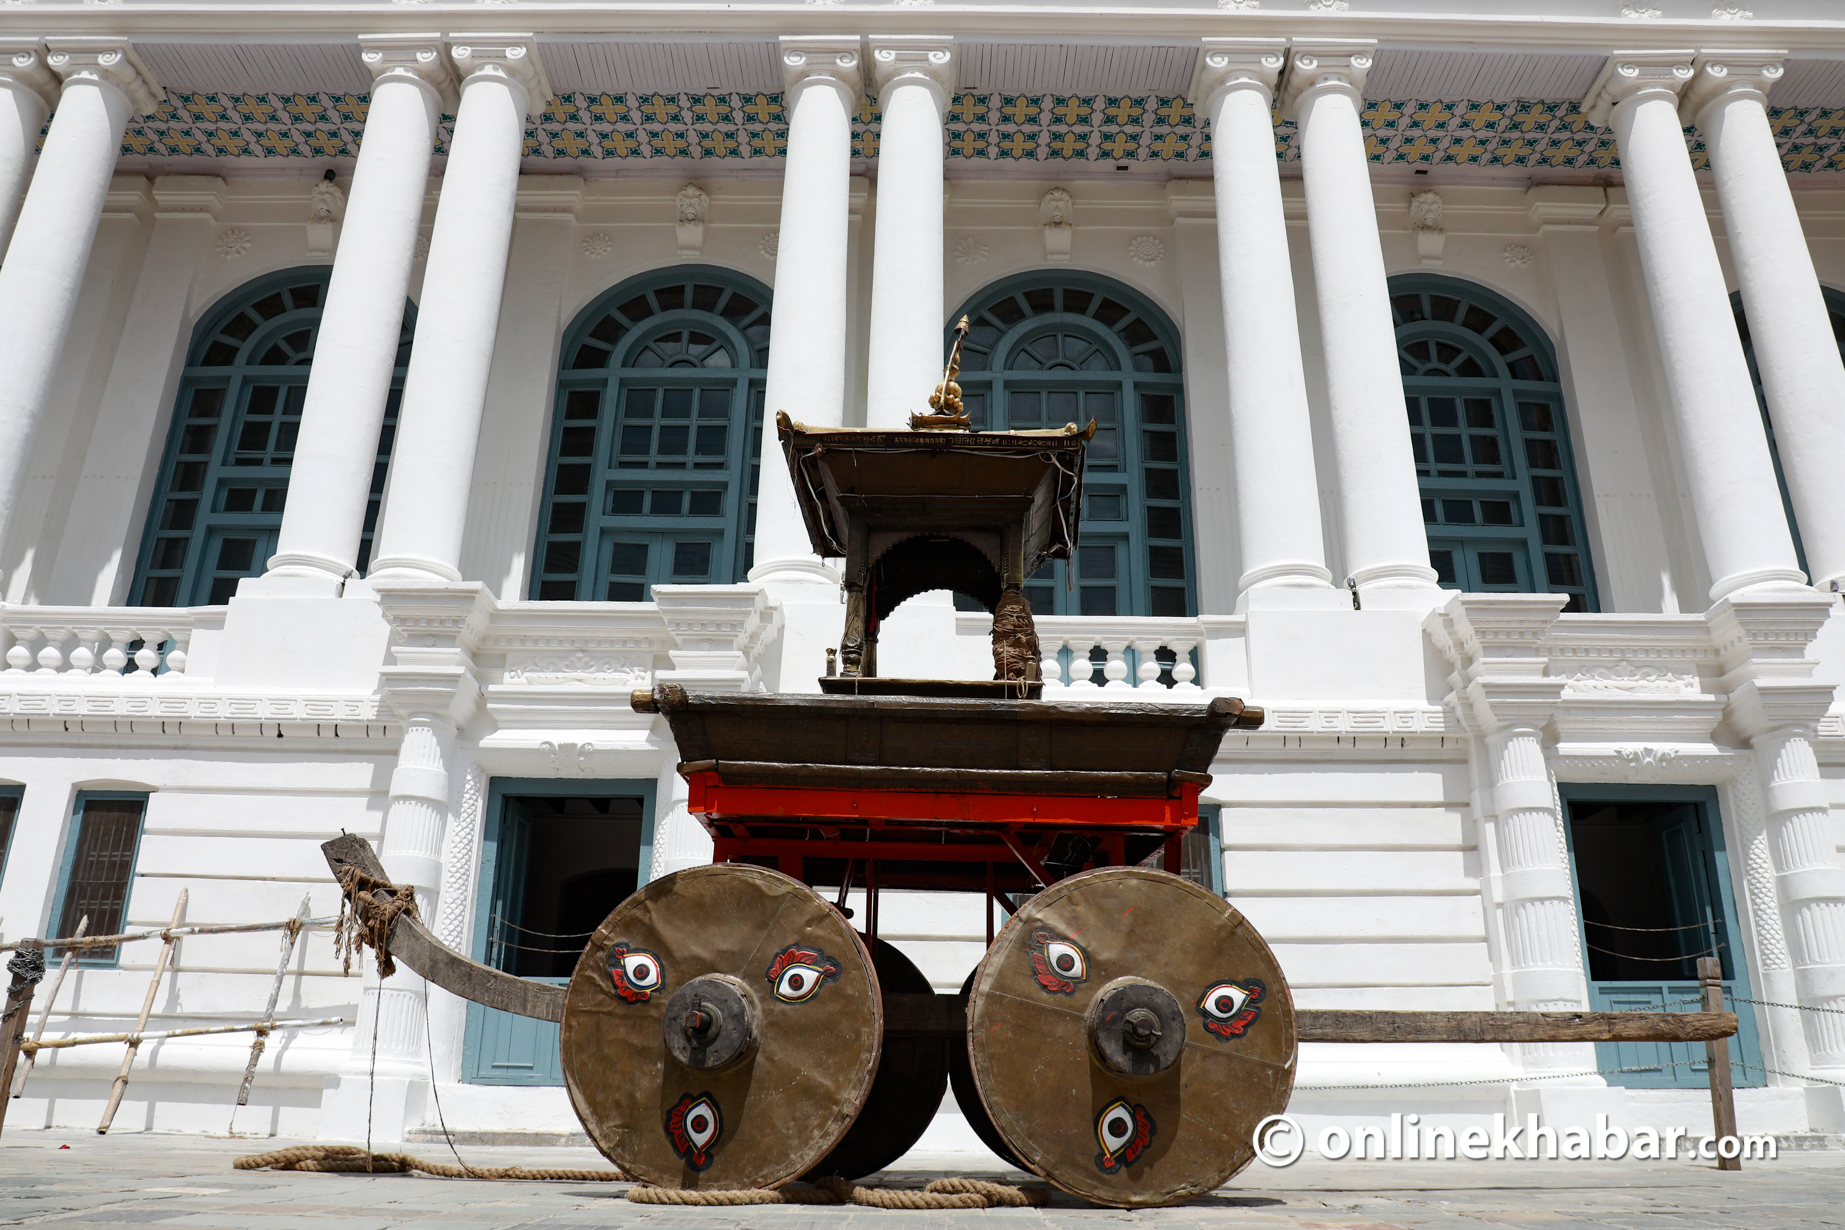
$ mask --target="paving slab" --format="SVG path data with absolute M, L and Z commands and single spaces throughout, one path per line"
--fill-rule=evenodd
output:
M 705 1209 L 635 1204 L 625 1198 L 626 1184 L 450 1180 L 421 1175 L 329 1174 L 235 1170 L 235 1157 L 308 1142 L 176 1135 L 13 1130 L 0 1137 L 0 1226 L 31 1226 L 38 1230 L 145 1225 L 200 1230 L 396 1230 L 401 1227 L 499 1230 L 841 1230 L 1103 1230 L 1132 1222 L 1153 1230 L 1599 1230 L 1799 1230 L 1845 1226 L 1845 1152 L 1801 1151 L 1726 1174 L 1709 1162 L 1399 1161 L 1330 1162 L 1313 1156 L 1283 1170 L 1254 1165 L 1220 1191 L 1175 1208 L 1126 1211 L 1095 1207 L 1061 1193 L 1046 1209 L 894 1211 L 851 1206 L 748 1206 Z M 1027 1178 L 989 1158 L 918 1154 L 862 1184 L 915 1188 L 949 1173 L 1020 1183 Z M 471 1166 L 602 1168 L 607 1164 L 589 1148 L 464 1146 L 461 1154 Z M 453 1161 L 443 1145 L 418 1144 L 402 1150 L 433 1161 Z

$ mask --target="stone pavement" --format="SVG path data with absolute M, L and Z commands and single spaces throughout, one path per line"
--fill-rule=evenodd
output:
M 1243 1226 L 1295 1230 L 1403 1230 L 1414 1227 L 1490 1227 L 1759 1228 L 1845 1226 L 1845 1152 L 1790 1153 L 1731 1175 L 1699 1162 L 1302 1162 L 1285 1171 L 1254 1165 L 1226 1189 L 1183 1207 L 1135 1212 L 1096 1208 L 1061 1194 L 1053 1208 L 900 1213 L 856 1207 L 770 1206 L 694 1210 L 635 1205 L 622 1198 L 626 1185 L 571 1182 L 491 1182 L 404 1175 L 369 1176 L 232 1170 L 231 1158 L 295 1142 L 165 1135 L 13 1130 L 0 1137 L 0 1226 L 27 1225 L 52 1230 L 148 1225 L 184 1230 L 379 1230 L 410 1226 L 464 1230 L 571 1230 L 578 1227 L 618 1227 L 622 1230 L 974 1230 L 1103 1230 L 1112 1222 L 1152 1223 L 1148 1230 L 1212 1230 Z M 602 1161 L 589 1149 L 473 1148 L 461 1150 L 471 1165 L 594 1167 Z M 944 1173 L 981 1173 L 959 1157 L 913 1155 L 879 1181 L 911 1186 Z M 443 1144 L 405 1149 L 427 1160 L 452 1160 Z M 1022 1179 L 1000 1173 L 995 1162 L 981 1177 Z

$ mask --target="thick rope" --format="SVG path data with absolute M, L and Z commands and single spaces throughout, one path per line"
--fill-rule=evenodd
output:
M 627 1181 L 627 1177 L 617 1170 L 507 1167 L 471 1167 L 424 1161 L 406 1154 L 393 1152 L 372 1153 L 355 1145 L 308 1145 L 234 1158 L 233 1168 L 244 1170 L 267 1169 L 298 1171 L 346 1173 L 405 1173 L 416 1171 L 447 1178 L 586 1181 Z
M 413 890 L 370 875 L 353 866 L 340 867 L 337 878 L 343 893 L 341 912 L 335 931 L 336 955 L 342 958 L 344 972 L 350 975 L 352 958 L 364 947 L 373 948 L 381 979 L 390 977 L 397 971 L 389 950 L 389 939 L 392 926 L 400 914 L 419 917 Z M 385 900 L 380 901 L 374 893 L 385 893 Z
M 894 1210 L 934 1210 L 1000 1207 L 1041 1207 L 1048 1202 L 1049 1192 L 1039 1189 L 1029 1189 L 965 1178 L 949 1178 L 932 1181 L 923 1190 L 892 1188 L 864 1188 L 835 1177 L 818 1179 L 812 1188 L 705 1190 L 669 1189 L 637 1184 L 626 1193 L 630 1201 L 643 1204 L 714 1207 L 777 1204 L 848 1204 Z

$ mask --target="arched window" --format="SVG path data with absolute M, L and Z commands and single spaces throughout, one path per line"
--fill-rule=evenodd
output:
M 1178 331 L 1157 307 L 1125 286 L 1094 276 L 1027 274 L 986 287 L 954 315 L 971 318 L 960 381 L 968 412 L 976 425 L 1009 431 L 1097 421 L 1084 476 L 1084 505 L 1074 568 L 1059 560 L 1029 579 L 1025 593 L 1036 614 L 1187 616 L 1196 612 Z
M 130 601 L 147 607 L 226 603 L 243 577 L 260 574 L 275 549 L 330 268 L 322 265 L 270 275 L 231 292 L 204 317 L 194 334 L 176 403 L 170 437 L 151 504 Z M 406 305 L 357 564 L 365 572 L 389 459 L 414 322 L 414 306 Z
M 536 600 L 644 601 L 652 584 L 733 583 L 750 569 L 770 320 L 770 290 L 752 279 L 710 267 L 687 266 L 630 280 L 601 296 L 578 316 L 565 334 L 538 542 L 529 593 Z
M 1570 595 L 1566 611 L 1599 610 L 1581 511 L 1564 406 L 1553 352 L 1542 330 L 1519 310 L 1474 284 L 1430 275 L 1407 275 L 1390 279 L 1400 363 L 1432 564 L 1443 587 L 1476 592 L 1550 592 Z
M 1799 529 L 1791 501 L 1748 324 L 1742 306 L 1740 293 L 1732 293 L 1731 300 L 1748 367 L 1758 402 L 1786 517 L 1802 571 L 1810 574 Z M 1822 287 L 1833 335 L 1845 358 L 1845 294 L 1828 287 Z

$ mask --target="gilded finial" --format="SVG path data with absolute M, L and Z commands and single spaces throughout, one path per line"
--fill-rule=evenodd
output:
M 961 386 L 956 382 L 960 369 L 959 357 L 962 345 L 969 332 L 970 326 L 968 317 L 964 315 L 954 327 L 955 338 L 945 367 L 943 380 L 927 400 L 933 414 L 910 416 L 911 429 L 930 430 L 971 430 L 971 420 L 965 412 L 961 396 Z

